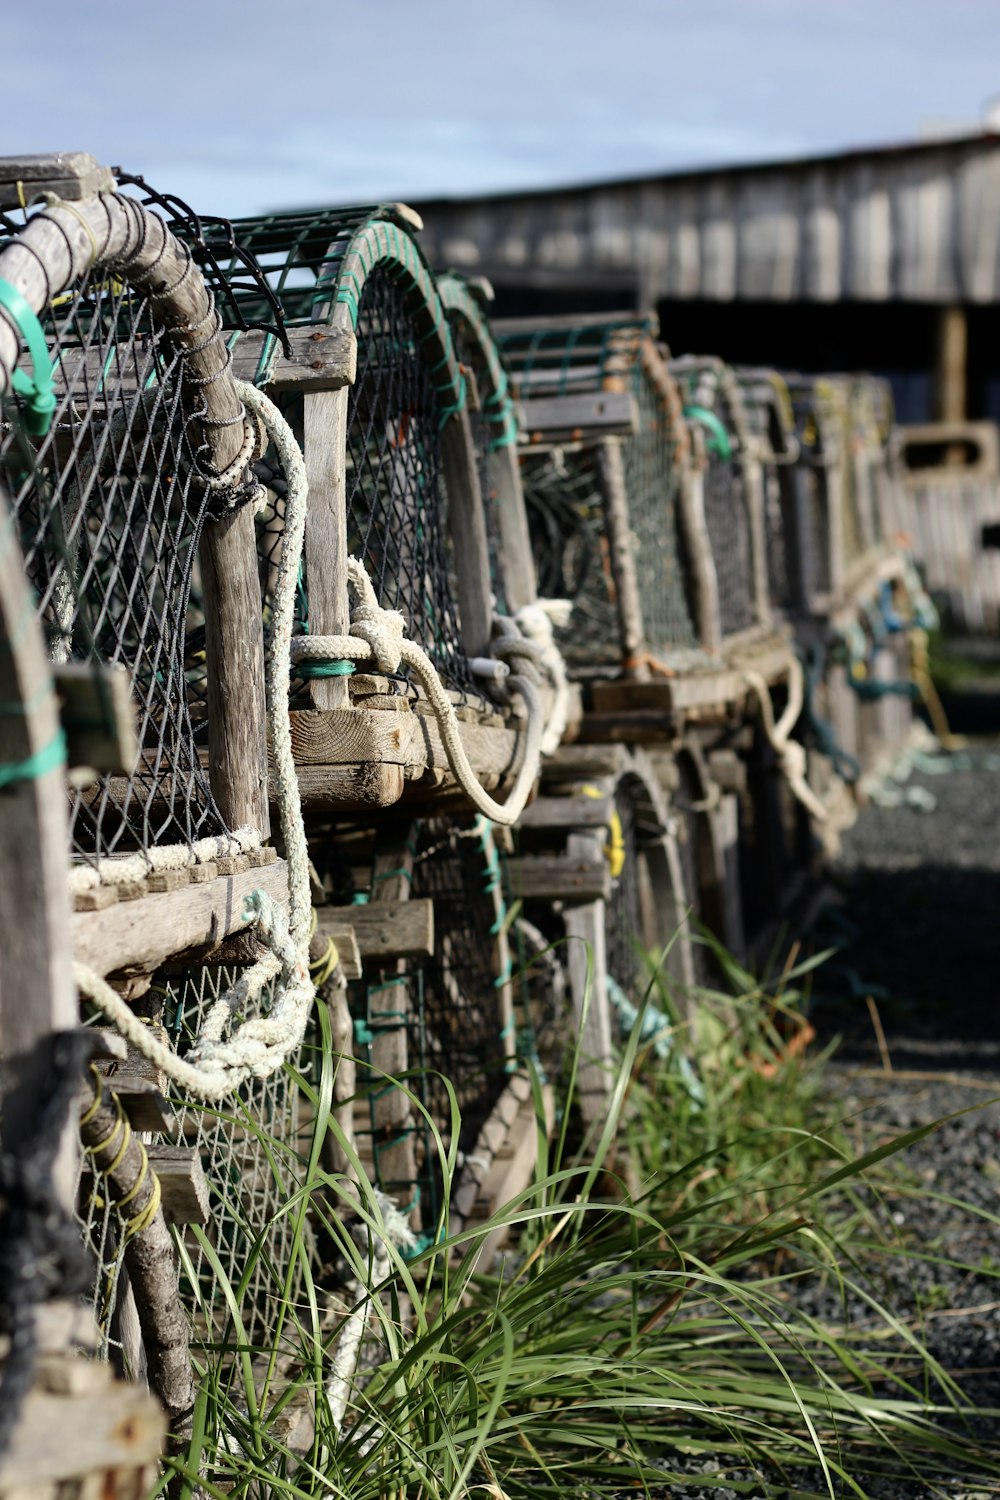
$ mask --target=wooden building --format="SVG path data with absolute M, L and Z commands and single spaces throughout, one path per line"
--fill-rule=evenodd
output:
M 768 164 L 683 172 L 567 188 L 423 202 L 423 247 L 432 263 L 488 277 L 496 289 L 495 312 L 502 316 L 631 308 L 656 312 L 674 354 L 713 352 L 736 364 L 754 362 L 766 350 L 769 363 L 799 370 L 868 369 L 890 379 L 902 422 L 1000 417 L 1000 134 L 985 131 L 975 135 Z

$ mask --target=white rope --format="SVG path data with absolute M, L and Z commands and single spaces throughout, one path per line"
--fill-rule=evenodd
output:
M 776 722 L 768 683 L 762 675 L 752 668 L 737 666 L 745 682 L 755 695 L 760 705 L 762 723 L 769 742 L 776 755 L 779 767 L 794 795 L 818 822 L 826 821 L 828 814 L 826 807 L 809 786 L 806 778 L 807 760 L 805 747 L 789 738 L 801 714 L 804 701 L 804 672 L 797 657 L 789 656 L 787 672 L 788 700 L 781 718 Z
M 391 1247 L 401 1250 L 414 1250 L 417 1240 L 406 1218 L 387 1196 L 377 1189 L 373 1189 L 375 1213 L 381 1220 L 383 1232 L 362 1221 L 353 1227 L 352 1234 L 362 1254 L 370 1257 L 371 1273 L 367 1283 L 356 1277 L 349 1284 L 350 1295 L 358 1302 L 347 1316 L 338 1339 L 326 1388 L 332 1423 L 335 1433 L 340 1436 L 357 1367 L 360 1352 L 374 1296 L 374 1288 L 387 1278 L 391 1262 Z
M 355 558 L 347 559 L 348 582 L 358 602 L 351 616 L 350 634 L 334 636 L 298 636 L 290 643 L 293 662 L 321 660 L 374 661 L 379 672 L 390 675 L 398 672 L 402 664 L 408 666 L 420 683 L 438 722 L 449 765 L 477 810 L 493 822 L 509 827 L 517 821 L 533 788 L 539 769 L 544 714 L 537 686 L 525 675 L 509 675 L 505 688 L 523 699 L 528 719 L 522 754 L 514 785 L 503 805 L 495 801 L 479 783 L 463 745 L 456 713 L 430 659 L 416 643 L 404 638 L 406 623 L 401 613 L 380 607 L 363 564 Z M 292 508 L 290 493 L 285 524 Z
M 558 625 L 564 628 L 568 625 L 572 608 L 571 601 L 555 599 L 539 599 L 532 604 L 521 608 L 511 620 L 505 617 L 495 617 L 494 628 L 501 638 L 494 644 L 494 655 L 509 664 L 520 659 L 528 668 L 526 676 L 537 670 L 550 684 L 553 694 L 541 740 L 541 754 L 552 755 L 560 744 L 568 722 L 570 691 L 564 660 L 555 642 L 554 627 Z
M 235 857 L 261 847 L 260 830 L 247 826 L 228 833 L 204 838 L 187 845 L 166 845 L 123 856 L 103 856 L 93 864 L 77 865 L 69 872 L 70 893 L 79 894 L 103 885 L 112 886 L 140 881 L 152 874 L 191 867 L 226 857 Z
M 301 1043 L 314 997 L 308 959 L 311 907 L 308 854 L 292 750 L 289 711 L 290 650 L 297 580 L 304 535 L 307 483 L 303 457 L 291 429 L 271 401 L 248 382 L 236 381 L 239 395 L 275 446 L 288 483 L 288 506 L 276 582 L 266 677 L 266 698 L 281 826 L 289 874 L 289 908 L 287 913 L 260 890 L 249 894 L 245 916 L 256 921 L 256 935 L 270 951 L 243 974 L 231 992 L 219 998 L 208 1011 L 194 1045 L 184 1060 L 157 1039 L 104 979 L 83 965 L 73 965 L 78 989 L 104 1013 L 137 1050 L 192 1096 L 208 1101 L 222 1099 L 251 1077 L 264 1078 L 276 1072 Z M 148 873 L 149 862 L 193 861 L 208 840 L 190 848 L 154 850 L 140 857 L 143 874 Z M 274 1001 L 266 1017 L 255 1012 L 264 987 L 274 981 Z M 237 846 L 243 838 L 259 837 L 255 830 L 242 830 L 229 837 Z M 225 1040 L 236 1017 L 247 1016 Z M 125 860 L 115 863 L 120 871 L 128 868 Z

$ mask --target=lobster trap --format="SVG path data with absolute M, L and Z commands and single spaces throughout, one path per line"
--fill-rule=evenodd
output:
M 0 468 L 69 721 L 86 738 L 80 767 L 72 777 L 70 820 L 77 957 L 105 973 L 130 964 L 153 965 L 182 948 L 217 942 L 242 926 L 242 898 L 255 879 L 231 885 L 232 877 L 266 862 L 260 845 L 268 833 L 262 632 L 259 615 L 220 598 L 218 576 L 240 576 L 239 532 L 253 525 L 241 508 L 257 487 L 249 470 L 248 430 L 212 295 L 187 246 L 136 199 L 107 191 L 47 207 L 8 227 L 0 252 L 0 387 L 3 393 Z M 195 642 L 189 626 L 192 579 L 200 574 L 208 632 Z M 166 917 L 162 898 L 195 880 L 202 888 L 180 916 Z M 279 899 L 284 894 L 283 867 L 260 878 Z M 238 660 L 237 680 L 222 691 L 222 679 Z
M 530 921 L 537 924 L 560 954 L 568 975 L 580 1050 L 579 1100 L 582 1117 L 588 1125 L 603 1116 L 614 1084 L 616 1046 L 643 1014 L 644 1036 L 670 1032 L 673 1017 L 686 1012 L 696 975 L 688 917 L 696 898 L 689 884 L 681 847 L 683 833 L 664 792 L 662 770 L 643 752 L 616 745 L 568 747 L 556 760 L 544 794 L 523 814 L 519 827 L 519 857 L 511 866 L 512 892 L 523 901 Z
M 489 1214 L 530 1180 L 538 1120 L 526 1065 L 536 1064 L 544 1104 L 551 1111 L 551 1094 L 541 1061 L 559 1034 L 562 1017 L 550 1013 L 549 974 L 533 964 L 508 904 L 508 865 L 485 818 L 469 823 L 432 818 L 416 823 L 342 832 L 325 871 L 334 904 L 318 908 L 319 930 L 337 936 L 343 927 L 353 927 L 365 965 L 364 977 L 351 988 L 352 1076 L 337 1085 L 343 1119 L 368 1178 L 392 1199 L 428 1244 L 446 1219 L 452 1231 Z M 455 1153 L 454 1171 L 445 1168 L 449 1151 Z M 339 905 L 350 891 L 354 904 Z
M 855 783 L 862 770 L 902 747 L 911 727 L 915 690 L 909 668 L 906 621 L 912 608 L 903 555 L 883 537 L 883 516 L 900 484 L 888 447 L 892 400 L 885 382 L 869 376 L 808 377 L 788 377 L 800 442 L 799 480 L 803 523 L 798 536 L 804 612 L 798 627 L 807 661 L 809 740 L 841 775 Z
M 402 612 L 409 638 L 423 649 L 457 710 L 460 736 L 481 784 L 505 786 L 523 725 L 513 710 L 496 699 L 478 665 L 489 658 L 492 618 L 489 541 L 465 382 L 438 289 L 414 238 L 420 218 L 401 204 L 236 221 L 234 231 L 245 252 L 254 255 L 281 306 L 292 349 L 291 361 L 263 349 L 256 383 L 279 398 L 302 444 L 310 492 L 296 631 L 300 638 L 292 730 L 303 808 L 310 817 L 453 794 L 456 781 L 440 730 L 423 689 L 406 667 L 378 666 L 355 673 L 349 660 L 325 658 L 308 648 L 309 637 L 343 637 L 351 626 L 347 559 L 361 561 L 380 608 Z M 274 553 L 284 532 L 287 495 L 272 485 L 257 537 L 265 610 Z M 247 323 L 260 311 L 258 291 L 232 291 Z M 261 477 L 268 486 L 268 458 Z

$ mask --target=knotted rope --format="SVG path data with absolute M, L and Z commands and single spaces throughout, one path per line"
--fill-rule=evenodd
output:
M 79 991 L 101 1010 L 135 1048 L 189 1094 L 206 1102 L 222 1099 L 251 1078 L 266 1078 L 278 1070 L 302 1042 L 314 996 L 308 954 L 311 914 L 308 855 L 292 749 L 289 710 L 290 652 L 297 582 L 305 527 L 307 481 L 303 457 L 291 429 L 273 403 L 250 383 L 237 381 L 239 396 L 274 445 L 287 478 L 289 500 L 276 584 L 266 671 L 266 699 L 282 834 L 289 870 L 289 908 L 287 912 L 262 891 L 252 891 L 244 915 L 255 922 L 255 935 L 270 951 L 244 973 L 230 992 L 220 997 L 208 1011 L 194 1045 L 184 1060 L 158 1041 L 106 980 L 84 965 L 73 965 Z M 273 979 L 275 999 L 266 1017 L 257 1013 L 260 995 Z M 190 850 L 152 851 L 152 859 L 191 861 Z M 237 844 L 254 834 L 243 830 L 229 837 Z
M 745 682 L 759 702 L 763 728 L 777 759 L 779 768 L 794 795 L 818 822 L 826 821 L 828 814 L 825 806 L 809 786 L 806 778 L 807 758 L 805 748 L 790 737 L 801 714 L 804 701 L 804 676 L 801 664 L 795 656 L 789 656 L 787 668 L 788 701 L 780 718 L 776 721 L 769 687 L 765 678 L 751 667 L 737 666 Z
M 381 608 L 362 562 L 355 558 L 347 559 L 348 584 L 358 603 L 352 612 L 349 634 L 332 636 L 297 636 L 291 643 L 291 661 L 333 661 L 374 662 L 379 671 L 389 676 L 399 672 L 402 665 L 409 667 L 423 689 L 438 722 L 449 765 L 477 810 L 492 821 L 509 827 L 518 820 L 538 775 L 545 714 L 536 682 L 523 673 L 509 675 L 504 682 L 505 691 L 518 694 L 526 705 L 527 727 L 521 760 L 513 786 L 505 803 L 497 803 L 480 784 L 462 743 L 457 716 L 430 658 L 417 644 L 405 637 L 406 621 L 400 612 Z M 293 510 L 291 493 L 287 514 Z

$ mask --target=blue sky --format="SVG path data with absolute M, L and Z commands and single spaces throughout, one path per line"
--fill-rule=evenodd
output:
M 252 0 L 89 1 L 39 0 L 31 6 L 11 3 L 4 21 L 5 154 L 74 147 L 128 167 L 205 211 L 233 215 L 280 207 L 482 192 L 835 150 L 842 147 L 913 139 L 930 123 L 974 126 L 986 100 L 1000 94 L 1000 0 L 594 0 L 366 0 Z

